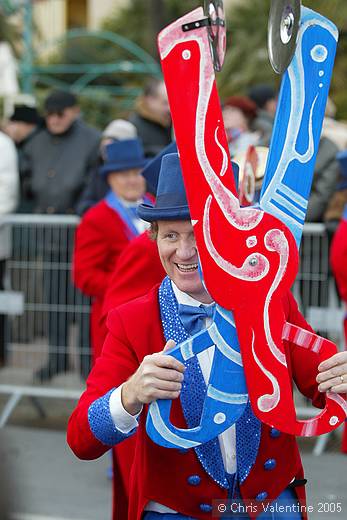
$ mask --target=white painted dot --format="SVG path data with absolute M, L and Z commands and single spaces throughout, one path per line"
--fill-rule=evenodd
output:
M 327 49 L 325 46 L 321 45 L 315 45 L 311 50 L 311 55 L 312 59 L 316 62 L 323 62 L 327 59 L 328 53 Z
M 220 412 L 218 412 L 214 417 L 214 421 L 216 424 L 220 424 L 224 423 L 226 419 L 226 415 L 224 413 Z
M 319 74 L 320 77 L 324 76 L 324 72 L 325 71 L 321 70 L 320 69 Z
M 251 236 L 247 238 L 246 243 L 247 247 L 250 248 L 255 247 L 257 244 L 257 240 L 256 236 Z
M 320 83 L 319 86 L 319 88 L 322 88 L 323 87 L 323 83 Z
M 182 56 L 184 60 L 189 60 L 191 56 L 191 52 L 187 49 L 185 49 L 184 51 L 183 49 Z
M 337 416 L 332 416 L 329 421 L 329 424 L 332 426 L 336 425 L 338 422 L 339 421 Z

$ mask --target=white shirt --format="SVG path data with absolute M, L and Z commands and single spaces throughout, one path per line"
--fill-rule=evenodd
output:
M 126 434 L 139 425 L 137 419 L 141 412 L 135 416 L 130 415 L 123 407 L 121 399 L 121 391 L 122 385 L 112 392 L 110 399 L 110 412 L 115 425 L 117 429 Z M 234 424 L 221 434 L 218 438 L 224 465 L 226 472 L 231 474 L 236 472 L 236 429 Z M 208 349 L 197 356 L 206 385 L 208 384 L 213 358 L 214 351 L 215 347 L 213 346 Z M 189 305 L 199 307 L 201 303 L 182 291 L 171 281 L 172 287 L 177 300 L 179 304 Z M 150 501 L 144 510 L 148 510 L 163 513 L 177 513 L 173 510 L 155 502 Z M 208 327 L 213 319 L 207 317 L 205 325 Z

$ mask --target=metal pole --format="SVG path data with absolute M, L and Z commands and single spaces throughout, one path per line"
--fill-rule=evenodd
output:
M 32 36 L 32 28 L 33 24 L 32 15 L 32 0 L 24 0 L 23 5 L 23 52 L 20 67 L 21 71 L 22 83 L 22 88 L 23 92 L 31 95 L 33 91 L 32 78 L 33 57 Z

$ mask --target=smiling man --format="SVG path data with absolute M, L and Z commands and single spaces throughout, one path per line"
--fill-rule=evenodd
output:
M 213 518 L 213 500 L 239 499 L 252 501 L 251 518 L 297 520 L 304 517 L 299 511 L 305 497 L 303 471 L 295 438 L 261 423 L 254 415 L 249 403 L 239 421 L 216 438 L 194 449 L 182 450 L 164 448 L 151 442 L 146 432 L 147 404 L 159 399 L 173 399 L 171 421 L 180 428 L 195 427 L 199 422 L 213 357 L 207 350 L 185 366 L 165 353 L 166 349 L 190 337 L 210 324 L 213 318 L 214 303 L 202 284 L 198 269 L 198 256 L 178 156 L 170 153 L 162 161 L 155 207 L 144 203 L 138 208 L 139 217 L 151 223 L 152 231 L 167 278 L 147 294 L 112 311 L 108 320 L 109 333 L 100 356 L 87 381 L 87 387 L 70 419 L 68 429 L 68 443 L 77 456 L 83 459 L 93 459 L 136 433 L 136 447 L 130 481 L 128 520 L 171 520 Z M 342 376 L 347 380 L 347 357 L 344 353 L 338 354 L 318 368 L 317 355 L 285 341 L 285 348 L 293 378 L 300 391 L 318 406 L 324 406 L 324 394 L 320 393 L 316 379 L 319 369 L 321 388 L 344 393 L 347 389 Z M 283 300 L 286 321 L 310 329 L 299 311 L 293 296 L 288 292 Z M 262 512 L 269 503 L 274 506 L 270 512 Z M 118 519 L 116 503 L 113 519 Z

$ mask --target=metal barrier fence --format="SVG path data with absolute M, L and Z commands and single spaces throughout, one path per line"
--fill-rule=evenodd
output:
M 6 260 L 5 290 L 0 301 L 0 314 L 6 314 L 4 341 L 5 356 L 4 365 L 0 370 L 0 393 L 10 394 L 10 398 L 0 416 L 0 427 L 7 421 L 15 406 L 22 396 L 68 398 L 77 399 L 83 387 L 83 380 L 88 373 L 90 361 L 89 324 L 90 300 L 75 289 L 71 281 L 71 261 L 75 229 L 79 220 L 77 216 L 15 215 L 10 215 L 2 220 L 2 226 L 7 226 L 12 244 L 12 255 Z M 39 402 L 36 398 L 35 405 L 39 408 Z
M 74 288 L 71 282 L 71 259 L 75 229 L 79 218 L 73 216 L 11 215 L 2 220 L 2 224 L 8 227 L 12 241 L 12 254 L 6 263 L 7 290 L 0 295 L 0 314 L 5 314 L 5 364 L 0 370 L 0 393 L 11 395 L 0 416 L 0 427 L 5 424 L 21 396 L 40 397 L 59 397 L 77 399 L 83 387 L 83 380 L 88 373 L 90 358 L 89 331 L 89 319 L 90 301 Z M 294 288 L 294 293 L 304 313 L 314 328 L 335 341 L 340 342 L 342 337 L 342 312 L 340 308 L 333 279 L 329 270 L 329 240 L 323 224 L 309 224 L 305 226 L 301 252 L 301 266 Z M 316 411 L 309 409 L 300 401 L 300 412 L 315 415 Z

